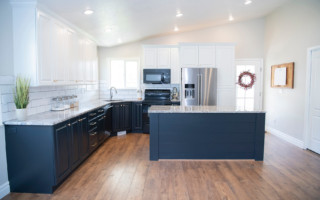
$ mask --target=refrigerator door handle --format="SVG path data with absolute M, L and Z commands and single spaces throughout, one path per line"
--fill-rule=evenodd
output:
M 198 83 L 198 105 L 201 105 L 202 104 L 201 100 L 201 96 L 202 84 L 201 86 L 202 82 L 202 79 L 201 74 L 199 74 L 197 75 Z

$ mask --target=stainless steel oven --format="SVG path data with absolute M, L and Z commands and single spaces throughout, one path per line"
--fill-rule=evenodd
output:
M 143 72 L 143 83 L 148 84 L 170 84 L 171 80 L 171 70 L 169 69 L 144 69 Z

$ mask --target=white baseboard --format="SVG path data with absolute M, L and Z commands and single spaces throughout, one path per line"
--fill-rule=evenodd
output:
M 5 182 L 4 184 L 0 185 L 0 199 L 4 197 L 5 196 L 10 193 L 10 191 L 9 182 Z
M 305 148 L 304 143 L 304 142 L 289 135 L 285 133 L 270 127 L 266 127 L 266 131 L 286 141 L 298 147 L 303 149 Z

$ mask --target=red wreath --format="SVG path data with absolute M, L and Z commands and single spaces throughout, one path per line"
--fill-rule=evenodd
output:
M 238 81 L 237 84 L 241 85 L 239 86 L 245 89 L 246 90 L 252 88 L 256 80 L 256 75 L 248 71 L 246 71 L 242 72 L 238 77 Z M 248 83 L 244 83 L 242 79 L 246 76 L 249 76 L 251 79 L 252 80 Z

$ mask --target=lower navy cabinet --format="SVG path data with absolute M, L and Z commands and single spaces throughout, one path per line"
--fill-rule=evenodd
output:
M 111 132 L 114 133 L 121 131 L 127 131 L 131 130 L 132 123 L 131 118 L 131 102 L 128 102 L 124 103 L 116 103 L 112 104 L 112 123 Z
M 74 169 L 80 165 L 82 161 L 86 159 L 92 151 L 93 151 L 105 140 L 106 136 L 100 137 L 101 141 L 98 141 L 98 133 L 106 133 L 106 118 L 104 113 L 100 113 L 98 111 L 91 111 L 90 122 L 88 114 L 73 118 L 64 122 L 51 126 L 21 125 L 5 125 L 7 162 L 8 166 L 8 175 L 10 183 L 10 192 L 35 193 L 51 193 L 71 174 Z M 97 126 L 93 130 L 89 130 L 88 124 L 93 121 L 97 122 Z M 97 113 L 95 119 L 92 113 Z M 92 137 L 96 139 L 91 140 Z
M 132 105 L 132 132 L 142 132 L 142 102 L 133 102 Z

